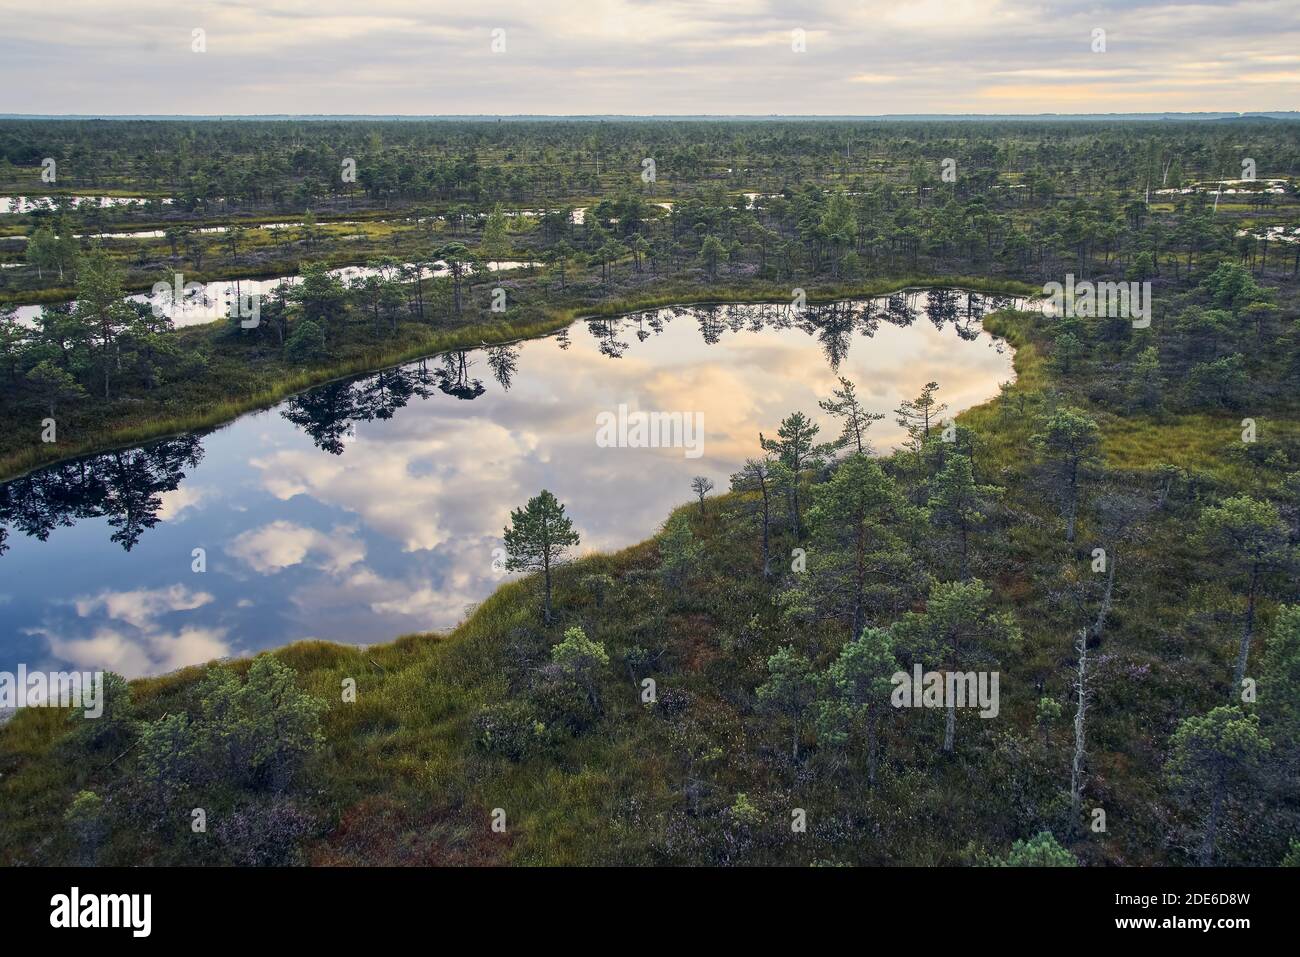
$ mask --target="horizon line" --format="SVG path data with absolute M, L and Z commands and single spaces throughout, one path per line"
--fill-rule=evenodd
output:
M 1007 113 L 888 113 L 884 114 L 744 113 L 702 113 L 688 114 L 666 113 L 557 113 L 462 113 L 458 114 L 382 113 L 293 113 L 289 112 L 247 113 L 21 113 L 0 112 L 0 120 L 264 120 L 272 119 L 449 120 L 737 120 L 763 121 L 782 120 L 879 121 L 1015 119 L 1128 119 L 1161 118 L 1226 119 L 1230 118 L 1300 120 L 1300 110 L 1208 111 L 1169 111 L 1120 111 L 1101 113 L 1059 112 Z

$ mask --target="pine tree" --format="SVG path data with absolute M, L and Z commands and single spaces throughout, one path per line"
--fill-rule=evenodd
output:
M 899 669 L 892 636 L 888 629 L 866 628 L 857 638 L 846 643 L 823 677 L 824 697 L 819 704 L 818 725 L 819 733 L 831 745 L 845 745 L 855 729 L 860 730 L 866 741 L 867 784 L 874 785 L 877 776 L 879 727 L 881 717 L 888 709 L 893 676 Z
M 1053 413 L 1044 424 L 1043 431 L 1034 436 L 1033 443 L 1045 456 L 1047 477 L 1051 488 L 1062 504 L 1063 517 L 1066 521 L 1066 542 L 1073 542 L 1082 486 L 1098 462 L 1099 428 L 1096 422 L 1076 409 L 1062 408 Z
M 1261 762 L 1271 749 L 1271 744 L 1260 731 L 1258 715 L 1245 716 L 1238 706 L 1217 707 L 1205 716 L 1193 716 L 1183 720 L 1170 740 L 1171 753 L 1166 769 L 1166 775 L 1176 795 L 1199 817 L 1198 828 L 1200 832 L 1196 861 L 1202 866 L 1210 866 L 1214 863 L 1226 805 L 1236 794 L 1247 789 Z
M 860 633 L 865 624 L 865 590 L 869 579 L 871 552 L 883 543 L 889 545 L 893 537 L 881 528 L 885 521 L 905 511 L 905 504 L 895 485 L 877 462 L 863 455 L 853 454 L 840 462 L 831 479 L 813 487 L 813 505 L 809 517 L 819 549 L 843 559 L 834 563 L 836 571 L 831 576 L 839 587 L 848 590 L 848 604 L 851 609 L 850 635 Z
M 1274 504 L 1239 494 L 1205 509 L 1199 519 L 1197 533 L 1199 542 L 1226 567 L 1246 579 L 1246 609 L 1234 672 L 1234 695 L 1245 677 L 1254 630 L 1258 597 L 1270 573 L 1294 567 L 1294 555 L 1288 547 L 1288 530 Z
M 1258 701 L 1262 722 L 1270 737 L 1281 746 L 1285 743 L 1294 760 L 1300 760 L 1300 628 L 1300 605 L 1282 605 L 1278 609 L 1261 663 Z
M 705 515 L 705 496 L 714 488 L 714 484 L 712 480 L 703 476 L 695 476 L 692 480 L 691 486 L 692 490 L 698 497 L 701 517 Z
M 86 330 L 87 334 L 99 340 L 97 360 L 103 375 L 104 399 L 111 398 L 110 382 L 112 373 L 119 365 L 118 336 L 129 326 L 133 313 L 124 296 L 122 270 L 101 250 L 96 250 L 87 256 L 86 261 L 78 276 L 77 297 L 74 313 L 76 319 Z
M 491 262 L 498 263 L 505 258 L 509 250 L 509 244 L 506 219 L 498 203 L 489 215 L 484 228 L 481 243 L 481 251 L 483 258 Z
M 758 497 L 750 510 L 759 517 L 761 528 L 761 549 L 763 574 L 766 579 L 771 573 L 770 541 L 771 537 L 771 502 L 774 491 L 771 474 L 771 461 L 765 459 L 748 459 L 742 469 L 731 477 L 731 488 L 733 492 L 748 492 L 757 493 Z
M 832 391 L 833 399 L 819 401 L 819 406 L 828 413 L 843 420 L 841 437 L 834 443 L 836 448 L 847 448 L 859 454 L 872 454 L 874 450 L 866 434 L 872 424 L 885 418 L 885 414 L 866 411 L 858 401 L 854 384 L 845 377 L 839 377 L 840 388 Z
M 1005 867 L 1077 867 L 1078 863 L 1073 854 L 1063 847 L 1049 831 L 1042 831 L 1032 839 L 1016 841 L 1007 857 L 996 862 L 996 866 Z
M 962 671 L 970 664 L 995 665 L 1000 654 L 1015 649 L 1020 643 L 1020 631 L 1009 615 L 994 611 L 991 605 L 992 592 L 978 578 L 963 582 L 937 583 L 932 587 L 924 613 L 910 612 L 894 626 L 899 645 L 916 661 L 933 670 L 949 673 Z M 956 701 L 949 697 L 942 750 L 951 753 L 955 748 Z
M 594 709 L 599 704 L 597 689 L 600 670 L 608 666 L 609 657 L 603 643 L 590 639 L 581 627 L 573 626 L 565 631 L 563 640 L 551 649 L 551 661 L 561 667 L 568 676 L 582 688 Z
M 931 381 L 926 384 L 917 399 L 904 401 L 896 411 L 898 425 L 906 428 L 914 443 L 919 447 L 929 435 L 933 424 L 937 423 L 948 407 L 938 402 L 935 396 L 939 387 L 937 382 Z
M 565 507 L 545 488 L 523 507 L 512 511 L 510 525 L 504 531 L 504 541 L 507 554 L 506 569 L 513 571 L 542 571 L 544 579 L 544 621 L 549 624 L 552 620 L 552 569 L 563 562 L 569 549 L 579 544 L 579 535 L 573 528 L 572 522 L 565 514 Z
M 928 506 L 936 524 L 953 529 L 959 545 L 960 563 L 960 575 L 963 580 L 970 579 L 970 539 L 972 534 L 982 526 L 993 499 L 1002 490 L 995 486 L 980 485 L 975 482 L 970 458 L 960 453 L 947 456 L 947 462 L 932 482 Z
M 799 476 L 805 470 L 820 464 L 834 451 L 834 443 L 817 443 L 815 439 L 821 429 L 801 412 L 795 412 L 783 419 L 778 429 L 777 439 L 768 439 L 760 433 L 760 445 L 766 451 L 774 453 L 779 461 L 789 472 L 787 491 L 794 530 L 797 537 L 802 535 L 802 523 L 799 493 Z
M 665 587 L 672 589 L 680 588 L 694 572 L 702 547 L 701 543 L 696 539 L 685 516 L 679 514 L 670 519 L 665 525 L 660 541 L 661 566 Z
M 798 760 L 801 720 L 815 700 L 816 687 L 812 665 L 807 658 L 789 646 L 784 646 L 769 658 L 767 663 L 769 678 L 756 692 L 760 706 L 771 712 L 781 714 L 790 719 L 792 726 L 792 758 Z

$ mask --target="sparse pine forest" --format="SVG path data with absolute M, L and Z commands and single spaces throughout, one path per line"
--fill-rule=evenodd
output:
M 136 196 L 140 204 L 81 206 L 59 199 L 1 217 L 0 322 L 0 576 L 8 539 L 50 536 L 92 511 L 132 545 L 159 517 L 146 500 L 201 456 L 195 433 L 321 384 L 437 353 L 441 358 L 585 325 L 612 362 L 623 355 L 601 322 L 643 307 L 690 303 L 776 303 L 820 343 L 837 375 L 818 403 L 752 425 L 747 459 L 734 473 L 683 480 L 679 508 L 621 552 L 587 552 L 580 528 L 599 502 L 535 491 L 503 506 L 502 566 L 512 577 L 448 631 L 309 642 L 130 681 L 110 675 L 102 718 L 28 708 L 0 728 L 0 863 L 96 864 L 1300 865 L 1300 145 L 1294 122 L 733 122 L 0 121 L 0 192 L 13 196 Z M 1014 349 L 1014 380 L 954 417 L 949 385 L 939 377 L 883 415 L 867 400 L 875 384 L 838 374 L 837 357 L 867 321 L 834 304 L 924 284 L 1031 300 L 984 316 L 981 327 Z M 126 299 L 180 273 L 188 283 L 294 277 L 263 296 L 255 326 L 238 313 L 179 328 L 144 301 Z M 1150 319 L 1043 311 L 1043 285 L 1073 282 L 1150 284 Z M 408 400 L 385 391 L 370 410 L 298 416 L 322 451 L 337 455 L 353 423 L 391 419 Z M 148 474 L 109 469 L 86 506 L 82 456 L 165 437 Z M 910 676 L 967 674 L 982 708 L 930 702 Z M 44 157 L 59 156 L 57 191 L 39 180 Z M 475 381 L 463 372 L 444 393 L 474 399 Z M 906 437 L 896 449 L 874 439 L 894 424 Z

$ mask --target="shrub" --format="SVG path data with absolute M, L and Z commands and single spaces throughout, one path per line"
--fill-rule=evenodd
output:
M 92 866 L 107 832 L 103 801 L 94 791 L 83 790 L 78 793 L 65 813 L 64 820 L 68 827 L 77 846 L 76 855 L 80 866 Z
M 483 708 L 474 719 L 474 744 L 484 753 L 504 757 L 514 762 L 522 762 L 545 750 L 550 742 L 550 735 L 546 724 L 540 720 L 535 709 L 529 703 L 518 701 L 508 701 Z
M 68 718 L 76 726 L 69 742 L 76 748 L 94 751 L 112 752 L 115 757 L 129 746 L 135 735 L 136 726 L 129 684 L 122 676 L 113 672 L 104 672 L 102 693 L 103 699 L 103 712 L 96 718 L 87 718 L 82 710 L 74 710 Z
M 285 345 L 285 356 L 291 363 L 305 364 L 322 358 L 327 354 L 325 335 L 319 324 L 309 319 L 304 319 L 297 324 Z
M 202 718 L 200 732 L 206 758 L 223 767 L 244 784 L 284 789 L 303 759 L 316 751 L 321 744 L 320 717 L 324 703 L 297 688 L 295 671 L 272 656 L 264 655 L 254 660 L 242 685 L 230 669 L 218 667 L 210 670 L 198 690 Z
M 314 829 L 315 822 L 312 816 L 294 803 L 276 800 L 268 803 L 258 802 L 248 804 L 215 821 L 214 834 L 231 863 L 239 866 L 283 867 L 302 863 L 300 847 L 303 839 Z
M 1010 852 L 1006 857 L 996 862 L 995 866 L 1014 867 L 1077 867 L 1078 863 L 1075 857 L 1059 843 L 1049 831 L 1044 830 L 1030 840 L 1021 840 L 1014 843 Z

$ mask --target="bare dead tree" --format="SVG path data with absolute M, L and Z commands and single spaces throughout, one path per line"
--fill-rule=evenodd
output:
M 1085 731 L 1088 694 L 1087 657 L 1088 629 L 1081 629 L 1075 643 L 1078 658 L 1076 680 L 1077 704 L 1074 725 L 1074 734 L 1075 740 L 1071 771 L 1071 827 L 1077 831 L 1080 827 L 1085 758 L 1086 754 Z

